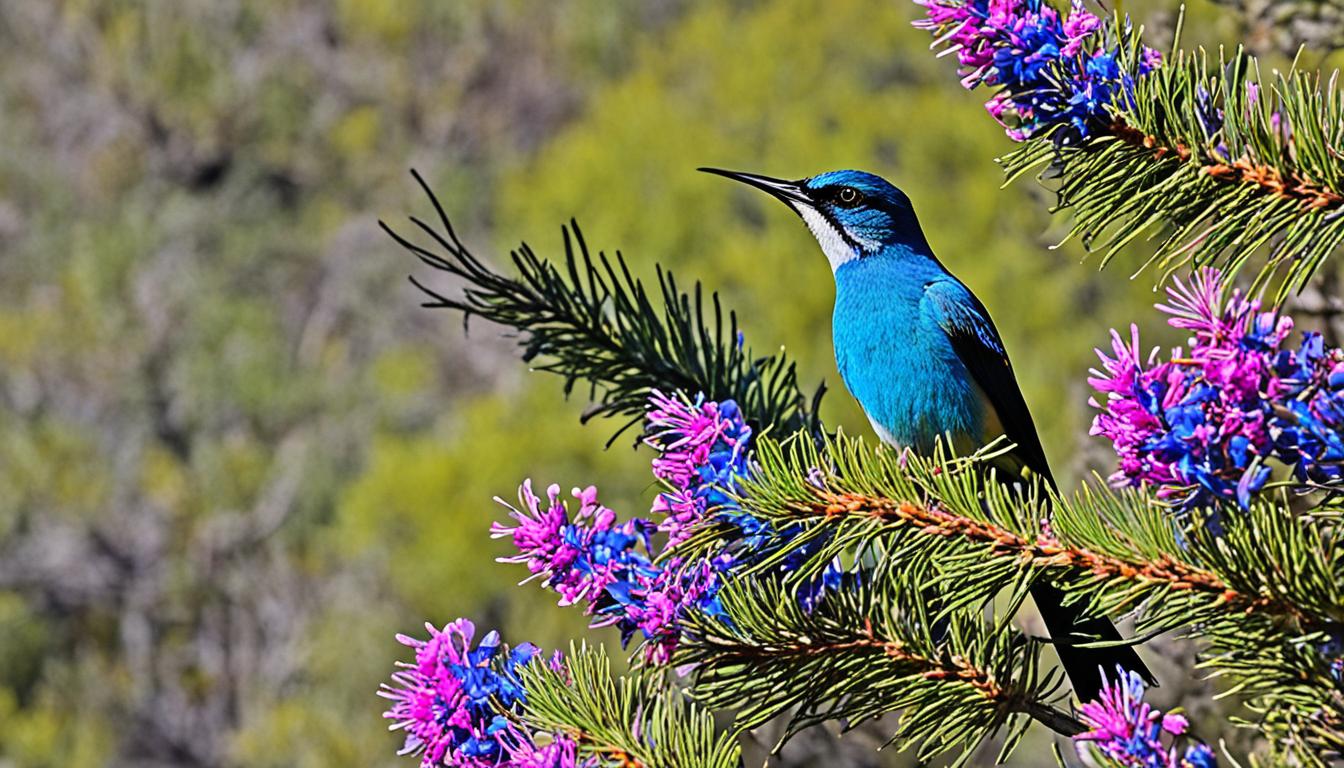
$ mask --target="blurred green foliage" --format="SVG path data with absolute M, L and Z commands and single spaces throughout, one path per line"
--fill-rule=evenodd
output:
M 781 205 L 692 169 L 707 164 L 795 177 L 838 166 L 884 173 L 910 192 L 937 253 L 982 297 L 999 324 L 1055 465 L 1079 476 L 1087 417 L 1085 373 L 1109 327 L 1148 317 L 1152 283 L 1093 271 L 1073 246 L 1053 251 L 1048 192 L 1027 181 L 1002 191 L 992 159 L 1008 145 L 973 95 L 957 89 L 952 62 L 932 59 L 909 4 L 834 0 L 609 2 L 501 0 L 235 0 L 224 2 L 73 0 L 0 5 L 0 520 L 0 765 L 172 764 L 290 766 L 399 764 L 373 692 L 402 652 L 392 634 L 463 615 L 552 647 L 580 634 L 583 619 L 534 588 L 514 588 L 522 569 L 491 562 L 506 549 L 486 536 L 521 479 L 601 487 L 605 503 L 627 515 L 645 511 L 654 492 L 646 461 L 625 439 L 603 451 L 609 425 L 577 426 L 582 402 L 561 403 L 558 381 L 524 375 L 510 341 L 484 326 L 463 337 L 459 318 L 422 311 L 403 275 L 418 268 L 376 230 L 376 219 L 427 209 L 404 171 L 416 165 L 434 182 L 469 244 L 499 256 L 523 237 L 544 253 L 559 253 L 558 225 L 575 215 L 593 244 L 624 251 L 645 277 L 658 261 L 725 294 L 758 350 L 784 344 L 801 359 L 805 383 L 825 378 L 838 389 L 829 342 L 830 275 L 810 236 Z M 833 391 L 825 418 L 855 433 L 867 428 L 842 388 Z
M 673 34 L 642 51 L 636 73 L 599 93 L 590 112 L 565 130 L 540 153 L 539 161 L 505 180 L 501 198 L 502 219 L 537 243 L 554 242 L 554 211 L 575 211 L 591 243 L 618 246 L 647 272 L 655 260 L 676 261 L 679 270 L 721 290 L 740 312 L 749 338 L 764 348 L 787 343 L 804 362 L 804 381 L 824 376 L 840 387 L 831 356 L 829 316 L 833 298 L 829 268 L 799 221 L 784 206 L 751 191 L 692 171 L 700 164 L 795 178 L 834 168 L 859 167 L 891 178 L 910 194 L 937 254 L 984 298 L 1006 339 L 1014 356 L 1031 404 L 1055 398 L 1057 405 L 1038 418 L 1052 456 L 1066 456 L 1084 419 L 1085 397 L 1058 401 L 1061 383 L 1080 381 L 1109 322 L 1149 300 L 1151 286 L 1077 268 L 1077 249 L 1051 250 L 1042 191 L 1023 184 L 1000 192 L 992 159 L 1003 146 L 1003 134 L 983 112 L 978 96 L 957 91 L 949 62 L 933 59 L 905 13 L 878 13 L 861 3 L 785 2 L 745 12 L 714 3 L 692 12 Z M 861 432 L 867 425 L 843 391 L 830 400 L 830 421 Z

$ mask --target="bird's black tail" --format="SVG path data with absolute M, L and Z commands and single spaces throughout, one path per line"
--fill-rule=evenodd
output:
M 1128 671 L 1138 672 L 1151 686 L 1157 683 L 1132 646 L 1080 647 L 1082 643 L 1123 641 L 1123 637 L 1107 617 L 1084 618 L 1081 604 L 1064 604 L 1064 591 L 1047 581 L 1039 580 L 1031 587 L 1031 593 L 1056 649 L 1062 666 L 1078 699 L 1085 702 L 1096 699 L 1101 690 L 1103 672 L 1111 679 L 1115 678 L 1117 665 Z M 996 462 L 1014 459 L 1021 461 L 1036 475 L 1038 480 L 1023 482 L 1018 466 L 995 466 L 994 480 L 1006 485 L 1025 498 L 1034 482 L 1041 482 L 1054 491 L 1056 487 L 1033 427 L 1030 433 L 1035 450 L 1022 456 L 1014 454 L 997 458 Z
M 1041 579 L 1032 586 L 1031 593 L 1059 656 L 1061 664 L 1078 699 L 1085 702 L 1096 698 L 1102 689 L 1103 673 L 1114 680 L 1117 666 L 1140 674 L 1150 685 L 1157 684 L 1155 679 L 1132 646 L 1094 647 L 1079 647 L 1084 643 L 1122 641 L 1123 637 L 1111 621 L 1104 616 L 1085 619 L 1081 604 L 1065 604 L 1063 591 L 1047 581 Z M 1020 494 L 1027 494 L 1031 484 L 1018 480 L 1018 467 L 996 467 L 994 478 Z M 1053 490 L 1056 486 L 1041 452 L 1040 457 L 1031 467 L 1041 481 Z
M 1109 619 L 1102 617 L 1084 619 L 1078 605 L 1064 605 L 1064 592 L 1046 581 L 1039 581 L 1031 588 L 1031 593 L 1055 646 L 1062 665 L 1079 700 L 1088 701 L 1097 698 L 1102 686 L 1102 672 L 1114 679 L 1116 666 L 1139 673 L 1150 684 L 1155 684 L 1154 678 L 1132 646 L 1100 647 L 1080 647 L 1077 643 L 1122 640 L 1122 636 Z

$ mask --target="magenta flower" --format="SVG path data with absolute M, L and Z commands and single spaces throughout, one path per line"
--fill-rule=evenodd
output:
M 520 510 L 497 498 L 498 502 L 509 508 L 518 525 L 511 527 L 496 522 L 491 528 L 492 537 L 510 537 L 520 554 L 501 558 L 501 562 L 525 563 L 534 576 L 542 578 L 544 586 L 558 592 L 561 606 L 585 602 L 590 604 L 589 612 L 593 613 L 605 606 L 604 596 L 613 584 L 642 576 L 650 579 L 656 572 L 649 561 L 653 523 L 637 517 L 619 524 L 614 512 L 598 503 L 596 488 L 575 489 L 570 493 L 580 504 L 572 519 L 556 485 L 548 486 L 546 505 L 533 493 L 529 479 L 519 489 Z
M 623 644 L 641 634 L 645 660 L 658 665 L 669 661 L 681 637 L 680 620 L 688 609 L 720 613 L 716 596 L 722 575 L 734 562 L 727 554 L 692 564 L 679 557 L 664 557 L 651 539 L 655 530 L 667 534 L 667 547 L 683 541 L 690 527 L 716 509 L 737 510 L 731 494 L 748 470 L 747 454 L 751 433 L 735 403 L 652 394 L 645 442 L 659 452 L 653 461 L 653 472 L 669 489 L 656 497 L 652 511 L 662 517 L 660 525 L 639 517 L 619 523 L 613 511 L 598 504 L 594 487 L 572 492 L 580 507 L 571 517 L 557 485 L 548 488 L 545 502 L 532 491 L 529 480 L 520 487 L 518 508 L 504 502 L 517 525 L 493 524 L 492 536 L 510 538 L 519 553 L 501 560 L 525 564 L 532 575 L 560 594 L 562 605 L 583 603 L 594 627 L 614 626 L 620 631 Z M 759 523 L 749 529 L 759 534 Z
M 1083 52 L 1086 46 L 1091 45 L 1094 49 L 1086 52 L 1091 53 L 1095 52 L 1095 47 L 1099 41 L 1095 35 L 1102 27 L 1103 23 L 1101 19 L 1087 10 L 1079 0 L 1073 0 L 1070 13 L 1063 21 L 1062 27 L 1065 44 L 1059 49 L 1062 56 L 1071 57 Z
M 1143 356 L 1135 326 L 1127 339 L 1112 331 L 1112 355 L 1098 350 L 1102 368 L 1088 380 L 1102 397 L 1089 401 L 1100 410 L 1090 431 L 1112 440 L 1120 463 L 1111 481 L 1118 485 L 1154 484 L 1160 498 L 1171 500 L 1181 509 L 1205 507 L 1226 499 L 1246 507 L 1270 477 L 1269 460 L 1289 466 L 1302 483 L 1337 484 L 1344 470 L 1344 352 L 1325 349 L 1318 333 L 1306 333 L 1298 350 L 1285 346 L 1293 328 L 1292 319 L 1261 308 L 1260 302 L 1235 292 L 1224 302 L 1221 275 L 1215 270 L 1202 270 L 1187 283 L 1179 281 L 1168 290 L 1169 302 L 1157 307 L 1170 316 L 1170 325 L 1191 332 L 1188 353 L 1178 348 L 1164 361 L 1155 350 Z
M 1104 23 L 1078 0 L 1074 0 L 1066 18 L 1044 0 L 914 0 L 925 9 L 925 18 L 914 23 L 935 35 L 935 46 L 956 55 L 965 89 L 983 85 L 998 90 L 985 107 L 1016 142 L 1050 133 L 1057 144 L 1076 143 L 1111 121 L 1110 105 L 1133 97 L 1133 76 L 1120 68 L 1118 46 L 1108 40 Z M 1137 70 L 1141 76 L 1161 64 L 1160 54 L 1144 47 Z
M 644 660 L 658 665 L 669 662 L 682 638 L 682 620 L 690 610 L 723 616 L 717 593 L 723 580 L 736 565 L 774 554 L 789 542 L 795 531 L 778 531 L 744 511 L 736 499 L 740 483 L 749 474 L 751 430 L 734 401 L 715 402 L 678 393 L 671 395 L 651 394 L 645 443 L 657 451 L 651 468 L 667 489 L 654 500 L 652 511 L 663 519 L 657 524 L 639 517 L 620 522 L 611 510 L 598 504 L 594 487 L 571 492 L 579 506 L 572 516 L 556 485 L 549 486 L 545 501 L 532 492 L 530 481 L 521 486 L 517 508 L 504 502 L 516 525 L 493 524 L 492 536 L 510 538 L 519 553 L 500 560 L 525 564 L 532 576 L 560 594 L 561 605 L 583 604 L 593 627 L 616 626 L 624 646 L 640 635 Z M 685 540 L 693 526 L 710 516 L 731 526 L 713 556 L 691 562 L 668 549 Z M 798 597 L 805 607 L 813 606 L 825 590 L 838 587 L 843 577 L 838 565 L 802 586 Z M 779 568 L 788 572 L 827 542 L 818 536 L 786 557 Z M 660 547 L 653 543 L 654 532 L 666 533 L 666 543 Z
M 719 585 L 719 573 L 726 568 L 726 560 L 689 565 L 675 557 L 655 564 L 652 538 L 654 523 L 638 517 L 619 523 L 614 512 L 598 503 L 594 487 L 571 492 L 580 505 L 572 518 L 556 484 L 549 487 L 545 503 L 533 493 L 529 480 L 519 490 L 520 510 L 508 505 L 518 525 L 511 527 L 497 523 L 492 526 L 493 537 L 509 537 L 520 553 L 500 560 L 526 564 L 530 573 L 560 595 L 562 605 L 583 604 L 593 627 L 616 626 L 625 645 L 638 633 L 642 635 L 644 658 L 651 663 L 667 663 L 681 638 L 680 617 L 688 610 L 718 610 L 714 597 Z
M 536 736 L 515 739 L 512 746 L 507 748 L 507 760 L 499 764 L 503 768 L 575 768 L 600 765 L 595 758 L 579 762 L 577 744 L 572 738 L 564 734 L 554 734 L 549 737 L 549 742 L 539 746 L 534 743 Z
M 1217 764 L 1212 751 L 1204 744 L 1193 744 L 1180 755 L 1171 743 L 1173 737 L 1184 735 L 1188 727 L 1188 720 L 1180 714 L 1163 714 L 1143 701 L 1145 689 L 1141 675 L 1118 667 L 1116 681 L 1105 680 L 1100 694 L 1096 700 L 1082 704 L 1078 713 L 1089 730 L 1073 737 L 1080 756 L 1092 749 L 1109 758 L 1119 765 L 1137 768 L 1212 768 Z
M 612 623 L 620 625 L 625 632 L 631 625 L 639 630 L 645 639 L 644 656 L 652 664 L 666 664 L 670 661 L 682 637 L 681 620 L 687 610 L 697 610 L 720 615 L 722 611 L 716 596 L 723 576 L 732 563 L 724 557 L 714 561 L 704 560 L 688 565 L 680 558 L 673 557 L 662 563 L 657 576 L 633 588 L 623 606 L 623 615 Z
M 393 703 L 383 716 L 394 722 L 389 728 L 406 732 L 402 754 L 420 754 L 422 767 L 453 766 L 476 768 L 505 765 L 499 761 L 507 754 L 523 750 L 532 737 L 509 720 L 508 713 L 516 710 L 527 697 L 517 675 L 518 668 L 535 658 L 538 649 L 527 642 L 509 651 L 502 647 L 498 633 L 490 632 L 473 650 L 474 624 L 461 618 L 440 630 L 427 623 L 428 641 L 398 634 L 398 641 L 416 651 L 414 663 L 397 662 L 400 670 L 393 675 L 391 684 L 383 684 L 378 694 Z
M 693 400 L 680 393 L 671 397 L 655 390 L 650 396 L 645 443 L 659 452 L 652 464 L 653 474 L 670 488 L 657 497 L 652 510 L 665 516 L 658 529 L 668 534 L 669 547 L 685 539 L 690 526 L 702 519 L 710 509 L 735 506 L 730 494 L 736 491 L 738 481 L 749 473 L 747 452 L 752 434 L 735 402 L 730 400 L 718 403 L 698 397 Z

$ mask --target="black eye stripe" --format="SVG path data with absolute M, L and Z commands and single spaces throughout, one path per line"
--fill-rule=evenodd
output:
M 870 196 L 860 189 L 849 185 L 835 184 L 812 188 L 807 194 L 823 210 L 827 207 L 845 209 L 863 208 L 884 213 L 896 220 L 910 213 L 910 205 L 898 191 L 893 197 L 879 193 Z
M 827 196 L 834 203 L 843 207 L 855 207 L 863 202 L 865 197 L 861 191 L 849 186 L 839 186 L 829 190 Z

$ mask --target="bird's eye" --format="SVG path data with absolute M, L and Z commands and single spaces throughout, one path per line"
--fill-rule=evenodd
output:
M 839 203 L 847 207 L 852 207 L 857 205 L 862 199 L 862 195 L 859 191 L 852 187 L 841 187 L 836 194 L 836 198 Z

